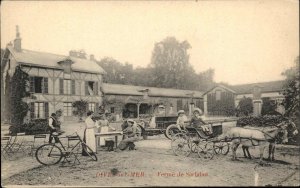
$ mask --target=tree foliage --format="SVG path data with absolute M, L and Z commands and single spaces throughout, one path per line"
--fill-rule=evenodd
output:
M 251 114 L 252 112 L 253 114 L 253 105 L 252 100 L 253 99 L 249 98 L 244 97 L 244 98 L 240 100 L 237 108 L 238 108 L 239 113 L 243 114 L 241 115 L 245 115 L 247 116 Z
M 79 120 L 82 120 L 82 118 L 87 112 L 88 102 L 83 100 L 78 100 L 80 101 L 76 101 L 72 103 L 73 109 L 74 107 L 73 114 L 78 117 L 79 117 Z
M 168 37 L 161 42 L 155 44 L 150 65 L 152 69 L 152 74 L 154 78 L 153 83 L 156 87 L 178 88 L 183 89 L 187 87 L 189 81 L 193 81 L 190 78 L 191 74 L 195 74 L 194 70 L 189 63 L 189 56 L 187 52 L 188 49 L 191 48 L 190 44 L 186 41 L 181 42 L 177 41 L 175 37 Z
M 108 73 L 105 75 L 104 76 L 104 81 L 106 82 L 118 84 L 131 84 L 133 79 L 132 74 L 133 76 L 133 65 L 128 63 L 123 64 L 118 61 L 114 59 L 109 57 L 106 57 L 101 60 L 97 63 Z
M 287 70 L 282 73 L 286 78 L 284 86 L 284 89 L 283 94 L 285 98 L 284 99 L 283 104 L 285 107 L 287 117 L 288 116 L 294 115 L 298 114 L 298 118 L 299 116 L 299 105 L 300 101 L 299 96 L 300 95 L 299 82 L 300 79 L 299 74 L 300 69 L 299 68 L 299 56 L 298 56 L 295 61 L 295 65 L 291 68 Z
M 188 51 L 191 47 L 187 41 L 180 42 L 175 37 L 168 37 L 163 40 L 155 44 L 153 50 L 150 64 L 146 67 L 141 67 L 133 68 L 133 65 L 128 63 L 129 62 L 122 63 L 110 57 L 106 57 L 97 62 L 107 73 L 104 77 L 104 81 L 108 83 L 123 84 L 130 84 L 135 85 L 168 88 L 186 89 L 206 91 L 217 84 L 214 81 L 214 71 L 212 68 L 197 74 L 189 61 L 189 56 Z
M 300 101 L 299 96 L 300 96 L 299 85 L 299 79 L 300 81 L 299 72 L 300 71 L 299 64 L 299 56 L 298 56 L 295 61 L 295 65 L 291 68 L 282 73 L 286 78 L 284 86 L 284 89 L 283 94 L 285 98 L 284 97 L 283 104 L 284 106 L 286 111 L 285 116 L 286 116 L 293 120 L 297 127 L 299 131 L 300 127 L 300 112 L 299 105 Z M 299 144 L 300 140 L 300 134 L 298 134 L 296 138 L 295 142 Z
M 270 100 L 270 98 L 268 97 L 264 98 L 262 98 L 262 108 L 261 115 L 274 115 L 279 113 L 277 112 L 276 111 L 277 105 L 275 101 L 274 100 Z

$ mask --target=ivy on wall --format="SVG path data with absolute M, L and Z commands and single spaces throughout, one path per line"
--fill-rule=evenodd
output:
M 13 126 L 18 130 L 19 130 L 23 123 L 23 121 L 29 109 L 27 103 L 22 100 L 25 96 L 26 97 L 30 96 L 30 94 L 27 90 L 28 85 L 29 81 L 29 75 L 23 71 L 22 72 L 21 65 L 17 66 L 13 75 L 10 80 L 9 85 L 9 94 L 10 114 L 10 121 L 12 125 Z

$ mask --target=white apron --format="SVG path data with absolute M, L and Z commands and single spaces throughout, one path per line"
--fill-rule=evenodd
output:
M 96 145 L 95 132 L 93 128 L 88 128 L 90 129 L 86 129 L 85 134 L 86 143 L 90 148 L 90 150 L 91 148 L 93 152 L 96 152 Z

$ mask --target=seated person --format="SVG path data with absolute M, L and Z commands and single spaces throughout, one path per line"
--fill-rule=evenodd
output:
M 184 110 L 179 110 L 177 114 L 178 114 L 177 124 L 176 122 L 176 124 L 179 130 L 181 130 L 185 129 L 186 125 L 186 123 L 188 120 L 185 114 Z
M 201 128 L 201 129 L 205 134 L 210 135 L 212 134 L 211 130 L 208 124 L 207 126 L 206 123 L 202 120 L 201 115 L 203 115 L 203 113 L 201 109 L 197 108 L 195 108 L 193 112 L 193 116 L 191 120 L 191 127 L 193 127 L 197 129 L 197 128 Z
M 129 118 L 126 122 L 127 126 L 127 127 L 123 129 L 123 134 L 125 135 L 123 140 L 119 143 L 118 148 L 118 149 L 123 150 L 127 148 L 131 143 L 132 146 L 128 149 L 134 149 L 134 142 L 139 140 L 140 130 L 137 124 L 134 120 L 130 119 Z

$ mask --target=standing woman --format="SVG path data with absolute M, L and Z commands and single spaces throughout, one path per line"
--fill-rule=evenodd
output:
M 92 150 L 95 154 L 96 150 L 96 146 L 95 133 L 94 128 L 97 127 L 98 127 L 92 119 L 93 115 L 93 113 L 94 112 L 90 111 L 87 113 L 87 117 L 85 121 L 86 125 L 86 127 L 84 131 L 84 135 L 83 140 Z M 82 150 L 82 154 L 83 156 L 87 156 L 88 154 L 84 151 L 86 150 Z

